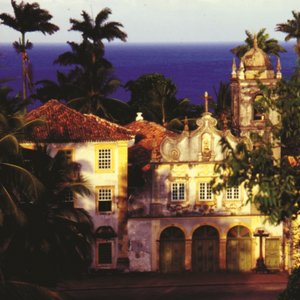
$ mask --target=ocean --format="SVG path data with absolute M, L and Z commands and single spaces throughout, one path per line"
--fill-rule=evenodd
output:
M 116 77 L 120 79 L 124 86 L 127 81 L 137 79 L 140 75 L 151 73 L 160 73 L 173 81 L 177 88 L 177 99 L 189 98 L 192 103 L 200 103 L 206 90 L 214 99 L 214 87 L 218 88 L 220 81 L 228 82 L 230 78 L 233 55 L 229 50 L 241 43 L 217 43 L 187 44 L 149 44 L 111 43 L 106 45 L 105 57 L 114 65 Z M 61 70 L 68 69 L 53 64 L 53 62 L 58 55 L 69 50 L 68 44 L 35 44 L 32 50 L 29 51 L 29 56 L 32 62 L 33 66 L 34 81 L 46 79 L 55 80 L 57 70 Z M 12 87 L 15 93 L 21 89 L 21 67 L 20 58 L 14 50 L 11 44 L 0 44 L 0 80 L 4 78 L 10 78 L 8 85 Z M 292 72 L 297 60 L 292 43 L 281 43 L 287 49 L 287 53 L 281 54 L 281 60 L 283 76 L 289 76 Z M 111 96 L 127 102 L 130 98 L 130 94 L 122 87 Z M 276 59 L 272 60 L 274 67 L 276 64 Z

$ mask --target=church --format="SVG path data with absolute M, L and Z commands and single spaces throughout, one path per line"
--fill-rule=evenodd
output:
M 148 179 L 145 185 L 133 190 L 128 203 L 128 212 L 129 266 L 131 271 L 151 271 L 170 272 L 193 271 L 199 272 L 232 271 L 246 271 L 255 270 L 258 258 L 264 258 L 262 270 L 281 270 L 286 268 L 286 249 L 282 225 L 275 226 L 268 223 L 265 218 L 249 200 L 243 185 L 225 189 L 220 193 L 214 193 L 210 182 L 218 176 L 214 169 L 224 158 L 220 141 L 224 139 L 233 147 L 242 140 L 251 149 L 253 144 L 250 138 L 251 133 L 264 134 L 265 123 L 268 119 L 275 123 L 279 117 L 274 113 L 264 115 L 255 110 L 253 103 L 262 97 L 258 84 L 258 80 L 266 86 L 274 86 L 281 77 L 280 62 L 274 70 L 269 58 L 257 45 L 256 40 L 254 46 L 242 58 L 238 68 L 233 60 L 230 86 L 232 98 L 232 124 L 239 136 L 235 136 L 225 127 L 221 132 L 217 127 L 217 121 L 208 110 L 208 94 L 205 94 L 205 112 L 197 120 L 197 129 L 190 131 L 187 124 L 180 135 L 163 130 L 152 130 L 149 122 L 139 119 L 126 127 L 152 141 L 152 146 L 148 145 L 151 156 L 145 175 Z M 274 155 L 279 157 L 280 149 L 274 149 Z M 151 131 L 154 137 L 150 137 L 147 131 Z M 154 135 L 159 132 L 159 139 Z

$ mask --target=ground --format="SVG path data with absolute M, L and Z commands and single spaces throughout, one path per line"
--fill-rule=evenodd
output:
M 148 300 L 154 300 L 158 299 L 169 300 L 197 300 L 238 300 L 275 300 L 280 292 L 285 288 L 287 280 L 287 273 L 266 274 L 244 273 L 225 273 L 210 273 L 194 274 L 190 273 L 176 274 L 138 273 L 130 274 L 107 274 L 82 280 L 65 282 L 60 284 L 58 289 L 72 298 L 70 299 L 99 300 L 112 300 L 116 299 L 129 300 L 137 299 Z

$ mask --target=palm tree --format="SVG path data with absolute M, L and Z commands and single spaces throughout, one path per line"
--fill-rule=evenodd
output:
M 218 123 L 218 127 L 223 130 L 227 129 L 231 127 L 231 100 L 230 85 L 227 81 L 225 83 L 221 81 L 219 84 L 218 88 L 214 87 L 214 91 L 216 99 L 216 102 L 213 103 L 214 109 L 214 113 L 219 121 Z
M 7 250 L 16 232 L 25 222 L 25 216 L 19 206 L 20 201 L 25 197 L 32 202 L 38 201 L 38 197 L 40 189 L 40 184 L 36 179 L 22 164 L 22 155 L 19 140 L 23 135 L 26 128 L 34 125 L 35 121 L 28 123 L 24 122 L 23 114 L 22 114 L 24 103 L 18 97 L 12 98 L 9 97 L 10 88 L 0 87 L 0 200 L 0 281 L 3 281 L 2 267 L 3 255 Z
M 123 25 L 117 22 L 106 22 L 111 13 L 110 9 L 106 8 L 99 12 L 94 20 L 84 11 L 82 12 L 83 22 L 75 19 L 69 19 L 72 25 L 70 30 L 81 31 L 83 40 L 80 44 L 73 42 L 67 42 L 72 49 L 60 55 L 54 62 L 64 66 L 75 66 L 64 76 L 59 72 L 58 84 L 47 81 L 39 82 L 42 86 L 38 91 L 37 96 L 50 99 L 54 92 L 59 95 L 61 95 L 63 99 L 68 101 L 68 105 L 84 113 L 91 113 L 115 122 L 125 123 L 128 122 L 126 115 L 130 114 L 128 104 L 108 96 L 120 86 L 120 81 L 114 77 L 112 64 L 104 58 L 104 47 L 103 40 L 111 41 L 115 39 L 126 41 L 127 34 L 119 29 Z M 74 91 L 76 91 L 76 97 L 74 97 Z
M 112 12 L 109 8 L 105 8 L 99 12 L 94 20 L 84 11 L 82 11 L 83 22 L 76 19 L 70 19 L 71 26 L 70 30 L 78 31 L 82 33 L 83 41 L 87 41 L 91 42 L 95 46 L 96 46 L 104 51 L 104 47 L 103 40 L 112 41 L 115 39 L 119 39 L 125 43 L 127 36 L 127 34 L 119 28 L 124 26 L 118 22 L 106 22 L 109 16 Z
M 77 209 L 69 202 L 65 202 L 65 197 L 72 192 L 85 195 L 89 192 L 80 173 L 80 166 L 74 162 L 68 163 L 61 152 L 53 159 L 43 151 L 24 150 L 20 147 L 19 140 L 24 138 L 27 129 L 31 132 L 34 125 L 41 125 L 41 121 L 25 122 L 23 110 L 24 103 L 20 98 L 9 98 L 9 88 L 0 88 L 0 224 L 0 283 L 4 282 L 4 275 L 24 275 L 18 279 L 47 281 L 62 276 L 79 274 L 87 269 L 91 260 L 91 247 L 93 240 L 93 226 L 90 216 L 83 209 Z M 48 267 L 49 272 L 45 271 L 44 267 Z
M 126 33 L 120 29 L 124 26 L 118 22 L 108 22 L 107 20 L 112 12 L 109 8 L 105 8 L 97 14 L 96 19 L 92 19 L 85 11 L 82 11 L 82 21 L 75 19 L 70 19 L 71 26 L 70 30 L 81 32 L 83 40 L 81 44 L 69 43 L 75 56 L 71 57 L 68 52 L 60 56 L 56 62 L 65 65 L 75 64 L 80 65 L 83 70 L 82 74 L 78 78 L 78 84 L 80 81 L 83 91 L 83 95 L 68 102 L 70 106 L 81 111 L 95 114 L 113 121 L 117 121 L 121 114 L 114 115 L 113 110 L 108 110 L 108 106 L 113 106 L 118 107 L 122 110 L 129 112 L 128 106 L 121 101 L 107 97 L 110 94 L 116 90 L 120 85 L 120 81 L 113 76 L 113 65 L 104 58 L 104 45 L 103 40 L 111 41 L 118 39 L 125 42 L 127 37 Z M 126 120 L 118 120 L 123 124 Z
M 18 42 L 14 42 L 13 45 L 16 51 L 21 55 L 22 63 L 22 83 L 23 99 L 27 99 L 27 87 L 30 87 L 32 85 L 31 78 L 31 66 L 27 51 L 32 48 L 33 44 L 26 39 L 26 33 L 31 32 L 36 32 L 38 31 L 44 34 L 52 34 L 60 28 L 48 21 L 52 19 L 52 15 L 46 10 L 40 8 L 39 4 L 35 2 L 31 4 L 29 3 L 25 3 L 22 1 L 18 5 L 15 0 L 11 0 L 11 4 L 13 8 L 14 12 L 14 16 L 9 14 L 5 13 L 0 14 L 0 19 L 4 25 L 8 26 L 21 33 L 21 37 Z
M 25 196 L 19 205 L 26 219 L 25 225 L 16 232 L 5 253 L 3 265 L 6 276 L 13 276 L 22 280 L 26 279 L 35 282 L 46 284 L 52 283 L 62 278 L 74 277 L 81 274 L 87 270 L 91 262 L 91 258 L 93 239 L 93 224 L 91 218 L 85 210 L 74 207 L 74 203 L 70 202 L 70 193 L 89 194 L 89 190 L 80 174 L 80 167 L 78 163 L 68 162 L 64 155 L 60 152 L 53 158 L 48 155 L 46 148 L 39 148 L 35 150 L 29 150 L 23 149 L 23 155 L 29 163 L 26 167 L 43 185 L 44 189 L 37 203 L 32 203 Z M 69 202 L 65 200 L 67 194 Z
M 292 11 L 293 17 L 293 19 L 289 20 L 288 19 L 286 23 L 280 23 L 276 25 L 276 31 L 280 31 L 288 34 L 285 36 L 285 41 L 289 41 L 290 39 L 295 38 L 296 40 L 296 44 L 295 48 L 296 52 L 300 58 L 300 12 Z
M 270 37 L 265 28 L 261 28 L 257 34 L 252 34 L 250 31 L 246 30 L 245 32 L 247 37 L 244 42 L 247 44 L 240 45 L 230 50 L 233 54 L 235 54 L 239 59 L 249 50 L 254 46 L 254 41 L 255 35 L 257 39 L 257 43 L 258 47 L 268 54 L 272 55 L 279 56 L 279 53 L 286 52 L 286 51 L 283 47 L 279 45 L 277 40 Z
M 109 97 L 120 85 L 120 81 L 113 75 L 113 65 L 102 56 L 102 50 L 98 47 L 94 47 L 89 41 L 84 41 L 80 44 L 72 42 L 68 42 L 72 50 L 60 55 L 54 62 L 64 66 L 71 65 L 75 67 L 68 72 L 68 74 L 57 73 L 58 77 L 58 85 L 48 81 L 41 82 L 42 88 L 38 90 L 38 97 L 51 99 L 50 94 L 53 98 L 55 92 L 59 95 L 59 99 L 67 100 L 69 106 L 83 113 L 91 113 L 107 119 L 111 121 L 126 123 L 127 119 L 125 118 L 129 113 L 129 108 L 127 104 L 119 100 Z

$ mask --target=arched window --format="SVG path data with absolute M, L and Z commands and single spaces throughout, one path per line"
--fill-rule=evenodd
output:
M 259 94 L 255 96 L 253 104 L 253 120 L 257 121 L 261 121 L 264 120 L 264 115 L 263 111 L 259 108 L 259 102 L 263 97 L 263 95 Z

